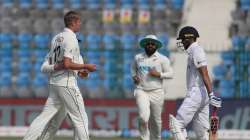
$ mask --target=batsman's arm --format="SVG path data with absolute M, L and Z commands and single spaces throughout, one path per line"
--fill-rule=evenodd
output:
M 208 95 L 209 94 L 212 93 L 212 86 L 210 78 L 208 73 L 207 66 L 202 66 L 198 68 L 198 70 L 202 78 L 204 83 L 207 90 Z
M 208 73 L 207 66 L 207 62 L 205 53 L 203 49 L 196 49 L 194 53 L 193 54 L 193 59 L 194 63 L 200 74 L 204 83 L 208 94 L 212 93 L 212 86 L 210 78 Z
M 212 86 L 210 78 L 208 74 L 207 66 L 203 66 L 199 68 L 198 69 L 200 74 L 203 80 L 205 86 L 207 90 L 208 95 L 210 100 L 209 101 L 210 104 L 214 107 L 220 108 L 222 103 L 222 102 L 221 98 L 215 96 L 212 90 Z
M 169 59 L 165 57 L 165 58 L 162 64 L 163 70 L 164 71 L 160 73 L 160 78 L 165 79 L 172 79 L 174 74 L 172 67 L 171 67 Z

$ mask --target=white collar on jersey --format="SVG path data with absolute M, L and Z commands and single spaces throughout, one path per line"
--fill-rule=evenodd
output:
M 153 54 L 148 58 L 153 57 L 158 57 L 159 56 L 159 52 L 156 50 L 154 54 Z M 144 51 L 144 56 L 147 57 L 148 57 L 146 53 Z
M 70 29 L 66 27 L 64 28 L 64 32 L 68 32 L 72 34 L 72 35 L 76 37 L 76 34 Z
M 198 42 L 193 42 L 190 46 L 186 51 L 188 54 L 191 54 L 193 49 L 197 46 L 198 46 Z

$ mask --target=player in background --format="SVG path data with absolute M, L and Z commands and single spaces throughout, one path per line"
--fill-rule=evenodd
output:
M 181 40 L 181 42 L 178 42 L 176 46 L 181 47 L 186 51 L 188 55 L 186 76 L 186 80 L 187 94 L 182 104 L 177 112 L 176 118 L 170 114 L 170 129 L 172 132 L 175 140 L 187 140 L 187 133 L 185 127 L 192 121 L 193 125 L 193 129 L 196 135 L 199 140 L 209 140 L 209 105 L 216 107 L 221 107 L 221 102 L 222 102 L 220 98 L 215 96 L 212 90 L 212 86 L 210 78 L 208 74 L 206 57 L 203 48 L 198 44 L 196 40 L 199 36 L 198 32 L 195 28 L 190 26 L 186 26 L 181 29 L 178 36 L 177 40 Z
M 80 140 L 89 140 L 88 121 L 84 106 L 83 99 L 79 89 L 77 85 L 77 76 L 76 71 L 85 69 L 91 72 L 96 71 L 96 66 L 93 64 L 82 64 L 78 61 L 81 61 L 79 57 L 80 56 L 80 52 L 77 38 L 75 33 L 80 30 L 80 15 L 74 11 L 70 11 L 65 14 L 64 19 L 65 27 L 64 31 L 56 35 L 52 40 L 51 47 L 50 51 L 48 55 L 48 63 L 51 64 L 47 68 L 51 70 L 49 78 L 49 96 L 42 112 L 32 123 L 29 129 L 24 138 L 24 140 L 44 139 L 48 139 L 45 134 L 49 134 L 51 130 L 48 122 L 57 120 L 57 114 L 65 114 L 61 112 L 64 112 L 64 110 L 71 120 L 75 130 L 76 137 Z
M 131 67 L 131 71 L 133 80 L 136 86 L 134 93 L 136 100 L 137 105 L 139 112 L 139 126 L 140 136 L 142 140 L 161 140 L 161 132 L 162 122 L 161 115 L 163 107 L 164 101 L 163 79 L 171 79 L 173 76 L 173 71 L 170 65 L 169 59 L 165 56 L 161 54 L 156 50 L 161 47 L 162 47 L 162 43 L 159 41 L 155 35 L 148 35 L 139 42 L 140 47 L 144 48 L 145 52 L 137 54 L 134 59 L 134 61 Z

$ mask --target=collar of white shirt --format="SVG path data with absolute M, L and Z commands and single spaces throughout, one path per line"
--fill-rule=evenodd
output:
M 154 54 L 149 57 L 148 56 L 144 51 L 144 56 L 149 58 L 152 57 L 158 57 L 159 56 L 159 52 L 157 50 Z
M 72 30 L 68 28 L 64 28 L 64 32 L 68 32 L 72 34 L 72 35 L 76 37 L 76 35 Z
M 198 46 L 198 42 L 193 42 L 187 50 L 186 50 L 189 55 L 191 54 L 193 49 L 197 46 Z

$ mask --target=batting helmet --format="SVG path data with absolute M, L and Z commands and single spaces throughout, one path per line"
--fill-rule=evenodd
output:
M 178 40 L 190 38 L 195 38 L 199 37 L 199 33 L 198 32 L 194 27 L 190 26 L 186 26 L 184 27 L 179 31 L 179 35 L 177 39 Z

